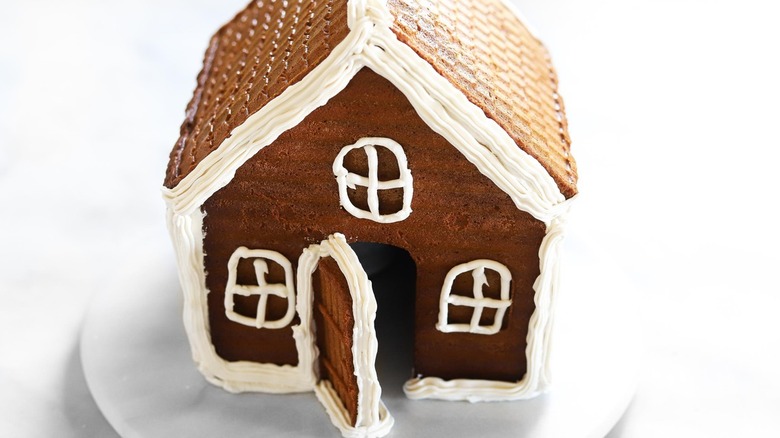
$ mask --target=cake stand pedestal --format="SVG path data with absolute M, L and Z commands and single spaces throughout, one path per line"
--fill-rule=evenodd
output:
M 340 437 L 313 393 L 289 395 L 232 394 L 207 383 L 194 366 L 181 320 L 181 297 L 173 255 L 162 242 L 158 247 L 141 249 L 128 257 L 115 277 L 116 281 L 97 294 L 87 314 L 81 337 L 81 352 L 84 371 L 90 390 L 103 414 L 121 436 L 150 438 L 177 436 L 200 437 L 223 436 L 304 437 Z M 379 377 L 383 387 L 382 399 L 396 420 L 390 437 L 597 437 L 606 435 L 623 414 L 636 389 L 639 351 L 633 290 L 615 272 L 614 264 L 571 236 L 566 244 L 563 285 L 559 297 L 554 337 L 553 370 L 554 387 L 548 394 L 528 401 L 471 404 L 464 402 L 412 401 L 405 398 L 400 385 L 409 377 L 409 368 L 383 370 L 380 350 Z

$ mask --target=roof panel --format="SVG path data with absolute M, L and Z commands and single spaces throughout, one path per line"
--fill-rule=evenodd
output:
M 229 137 L 233 129 L 315 68 L 348 33 L 346 0 L 267 0 L 252 2 L 213 37 L 204 59 L 204 66 L 198 78 L 197 87 L 189 104 L 178 142 L 171 153 L 164 186 L 172 189 L 204 158 Z
M 548 52 L 540 42 L 501 0 L 442 0 L 434 2 L 423 0 L 388 0 L 388 6 L 395 19 L 392 29 L 398 38 L 412 48 L 444 77 L 462 91 L 470 101 L 479 107 L 505 130 L 520 147 L 540 162 L 552 175 L 562 192 L 567 198 L 576 194 L 577 171 L 576 164 L 570 154 L 570 143 L 562 101 L 557 92 L 557 76 L 551 64 Z M 431 40 L 436 41 L 436 47 L 430 44 Z

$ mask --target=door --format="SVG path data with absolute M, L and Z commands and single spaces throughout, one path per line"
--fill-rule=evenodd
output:
M 318 245 L 312 245 L 304 251 L 298 265 L 299 303 L 304 305 L 298 310 L 302 320 L 307 320 L 311 326 L 311 341 L 314 345 L 311 365 L 318 379 L 315 391 L 335 426 L 339 428 L 345 436 L 378 437 L 388 433 L 393 421 L 380 399 L 381 387 L 377 378 L 375 363 L 378 346 L 374 324 L 377 307 L 371 284 L 356 255 L 342 234 L 334 234 Z

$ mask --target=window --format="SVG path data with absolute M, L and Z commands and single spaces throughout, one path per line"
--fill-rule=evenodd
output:
M 451 269 L 446 276 L 442 289 L 440 301 L 439 321 L 436 326 L 438 330 L 446 333 L 459 332 L 465 332 L 479 334 L 495 334 L 501 329 L 506 311 L 511 304 L 510 293 L 511 274 L 506 266 L 491 260 L 475 260 L 468 263 L 458 265 Z M 473 296 L 456 295 L 452 292 L 453 286 L 458 276 L 471 271 L 473 279 Z M 488 283 L 485 269 L 495 271 L 500 278 L 500 290 L 497 298 L 485 297 L 483 289 Z M 471 315 L 469 323 L 451 323 L 450 318 L 450 306 L 457 306 L 469 308 Z M 494 309 L 495 313 L 492 322 L 484 320 L 489 319 L 488 315 L 483 315 L 485 309 Z
M 293 271 L 290 262 L 281 254 L 275 251 L 256 249 L 252 250 L 245 247 L 240 247 L 232 255 L 228 263 L 228 278 L 225 293 L 225 309 L 227 318 L 237 323 L 258 328 L 277 329 L 285 327 L 290 324 L 294 316 L 295 308 L 295 298 L 293 280 Z M 246 297 L 258 296 L 256 316 L 252 317 L 235 311 L 235 295 Z M 271 295 L 286 300 L 286 311 L 281 319 L 267 320 L 269 310 L 268 302 Z M 256 284 L 238 284 L 239 266 L 242 260 L 250 260 L 253 267 Z M 266 276 L 269 272 L 269 261 L 276 263 L 284 269 L 285 283 L 268 284 Z
M 402 221 L 410 215 L 413 189 L 411 172 L 408 167 L 407 160 L 402 146 L 393 140 L 386 138 L 362 138 L 352 145 L 344 147 L 337 156 L 333 165 L 333 171 L 338 183 L 340 203 L 349 213 L 358 218 L 368 219 L 381 223 L 390 223 Z M 378 176 L 380 163 L 377 147 L 386 148 L 395 158 L 398 170 L 398 178 L 380 181 Z M 344 164 L 345 158 L 352 150 L 361 149 L 366 153 L 368 174 L 364 176 L 349 171 Z M 381 214 L 381 209 L 379 191 L 402 189 L 402 203 L 399 209 L 391 213 Z M 358 208 L 349 197 L 348 188 L 354 190 L 359 186 L 364 187 L 368 210 Z

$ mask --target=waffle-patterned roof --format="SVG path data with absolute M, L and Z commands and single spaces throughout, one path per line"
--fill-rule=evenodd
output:
M 540 162 L 553 177 L 566 198 L 576 195 L 577 169 L 570 152 L 570 141 L 562 100 L 558 94 L 557 76 L 552 66 L 548 52 L 541 43 L 500 0 L 388 0 L 388 6 L 395 19 L 392 29 L 398 38 L 414 50 L 504 129 L 520 147 Z
M 205 56 L 203 69 L 198 77 L 197 86 L 186 112 L 186 118 L 181 128 L 180 137 L 170 155 L 165 182 L 166 188 L 174 187 L 229 136 L 231 131 L 289 87 L 303 78 L 323 60 L 348 35 L 346 0 L 258 0 L 251 3 L 213 37 Z
M 553 177 L 567 199 L 577 194 L 577 166 L 570 154 L 570 141 L 562 101 L 557 92 L 557 78 L 548 53 L 541 43 L 500 0 L 387 0 L 388 7 L 394 18 L 392 30 L 400 40 L 409 46 L 506 131 L 519 147 L 538 160 Z M 270 0 L 253 2 L 215 35 L 206 54 L 203 68 L 178 141 L 171 154 L 165 182 L 166 187 L 173 188 L 206 156 L 220 145 L 234 128 L 316 67 L 347 34 L 347 0 Z

